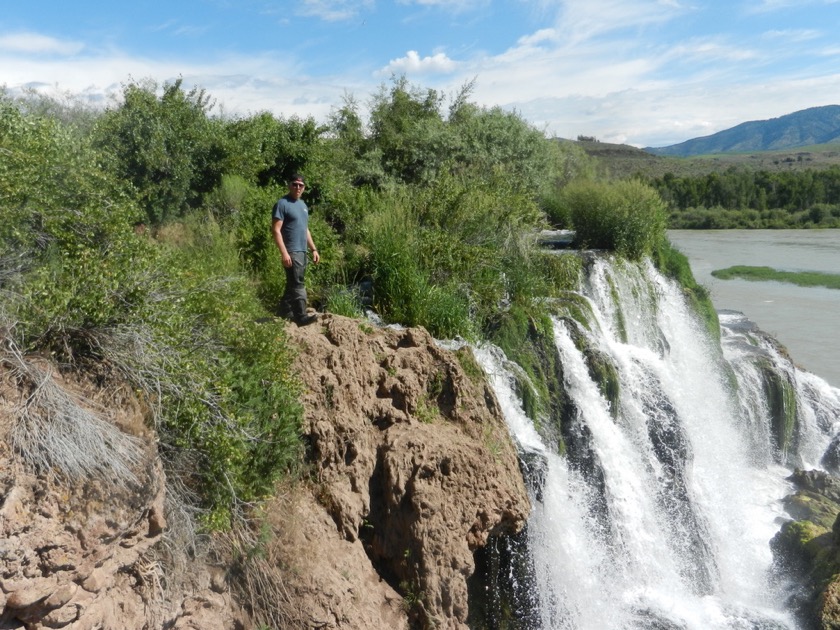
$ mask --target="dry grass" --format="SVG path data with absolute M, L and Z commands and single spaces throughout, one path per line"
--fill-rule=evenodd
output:
M 260 516 L 249 523 L 243 522 L 219 538 L 222 553 L 234 559 L 234 591 L 238 601 L 249 612 L 256 627 L 264 626 L 277 629 L 311 627 L 316 627 L 302 606 L 299 598 L 287 587 L 288 574 L 295 569 L 289 567 L 288 555 L 302 552 L 293 540 L 285 540 L 281 529 L 273 525 L 268 517 Z M 293 482 L 280 486 L 270 511 L 290 517 L 294 513 L 295 493 Z M 304 523 L 290 525 L 292 530 Z
M 142 464 L 144 444 L 141 440 L 123 432 L 108 418 L 105 409 L 68 391 L 57 382 L 51 367 L 41 367 L 23 357 L 12 339 L 6 334 L 0 352 L 0 361 L 8 367 L 10 376 L 24 395 L 14 407 L 11 439 L 14 451 L 27 468 L 35 472 L 52 471 L 72 481 L 97 480 L 107 485 L 124 485 L 138 483 L 134 471 Z

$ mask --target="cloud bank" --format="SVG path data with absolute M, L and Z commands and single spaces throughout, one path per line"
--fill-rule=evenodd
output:
M 573 138 L 581 134 L 641 146 L 662 146 L 709 134 L 745 121 L 775 117 L 804 108 L 835 103 L 840 99 L 839 51 L 830 24 L 816 16 L 810 22 L 787 0 L 764 0 L 750 4 L 713 7 L 675 0 L 523 0 L 501 12 L 496 19 L 509 20 L 506 11 L 520 8 L 519 18 L 502 24 L 494 37 L 481 35 L 491 23 L 480 21 L 498 5 L 481 0 L 403 0 L 387 7 L 372 0 L 302 0 L 289 15 L 279 4 L 261 14 L 285 35 L 249 53 L 215 46 L 201 54 L 150 49 L 140 52 L 79 37 L 59 37 L 32 29 L 4 32 L 0 22 L 0 82 L 12 91 L 27 88 L 78 93 L 98 103 L 120 92 L 123 82 L 151 77 L 161 83 L 182 78 L 186 85 L 204 87 L 228 115 L 270 111 L 281 116 L 311 116 L 323 121 L 349 92 L 363 100 L 393 75 L 403 75 L 416 84 L 452 94 L 474 80 L 473 100 L 484 106 L 501 106 L 518 112 L 549 135 Z M 184 20 L 158 21 L 158 32 L 174 37 L 188 35 L 190 40 L 213 39 L 212 27 L 187 24 Z M 414 20 L 431 15 L 441 27 L 413 34 Z M 365 42 L 372 37 L 390 39 L 392 54 L 383 55 Z M 826 7 L 832 0 L 804 0 L 812 7 Z M 346 37 L 345 43 L 329 49 L 331 38 Z M 379 24 L 375 32 L 364 31 L 367 20 Z M 501 32 L 509 43 L 499 46 Z

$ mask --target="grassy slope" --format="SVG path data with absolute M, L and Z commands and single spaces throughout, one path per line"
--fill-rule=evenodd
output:
M 625 178 L 639 173 L 649 177 L 660 177 L 669 172 L 679 176 L 702 175 L 735 167 L 742 167 L 755 170 L 782 171 L 826 168 L 833 165 L 840 165 L 840 144 L 835 143 L 798 148 L 789 150 L 730 154 L 719 154 L 684 158 L 678 157 L 656 156 L 631 146 L 598 142 L 583 142 L 562 140 L 580 145 L 588 155 L 596 158 L 600 169 L 610 177 Z

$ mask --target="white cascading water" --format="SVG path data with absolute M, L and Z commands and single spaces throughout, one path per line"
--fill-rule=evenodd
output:
M 596 317 L 589 330 L 566 319 L 554 320 L 556 346 L 562 363 L 565 389 L 577 412 L 572 421 L 586 437 L 589 460 L 597 463 L 597 480 L 577 469 L 571 458 L 551 451 L 524 412 L 515 392 L 513 370 L 499 350 L 486 345 L 475 350 L 503 407 L 511 432 L 523 450 L 536 452 L 547 461 L 544 484 L 527 527 L 542 630 L 714 629 L 792 630 L 798 627 L 792 615 L 783 609 L 783 585 L 771 578 L 772 555 L 769 544 L 785 515 L 780 500 L 792 491 L 786 479 L 791 470 L 776 464 L 759 382 L 740 358 L 746 344 L 726 343 L 716 348 L 686 304 L 680 288 L 648 264 L 632 265 L 601 258 L 593 262 L 582 289 Z M 814 376 L 791 367 L 801 405 L 798 460 L 816 468 L 840 418 L 840 392 Z M 613 410 L 590 375 L 585 358 L 572 339 L 581 334 L 616 366 L 620 383 L 619 410 Z M 723 363 L 733 367 L 740 388 L 734 396 Z

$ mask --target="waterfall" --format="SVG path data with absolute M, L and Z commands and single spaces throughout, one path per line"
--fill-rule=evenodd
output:
M 541 630 L 713 629 L 795 630 L 797 621 L 783 608 L 785 581 L 773 575 L 770 542 L 785 515 L 780 500 L 792 490 L 786 479 L 793 466 L 819 467 L 840 419 L 840 392 L 815 376 L 799 370 L 773 340 L 750 325 L 740 314 L 721 313 L 722 338 L 719 345 L 689 308 L 679 286 L 659 274 L 650 263 L 630 264 L 599 256 L 589 263 L 580 292 L 590 307 L 591 322 L 558 315 L 553 321 L 556 350 L 561 364 L 568 403 L 560 421 L 565 448 L 562 454 L 544 434 L 553 419 L 541 417 L 538 428 L 526 415 L 516 391 L 524 376 L 496 347 L 484 346 L 475 349 L 503 408 L 511 432 L 525 456 L 544 460 L 537 489 L 532 487 L 533 510 L 527 529 L 536 614 Z M 594 366 L 617 377 L 617 388 L 607 389 Z

